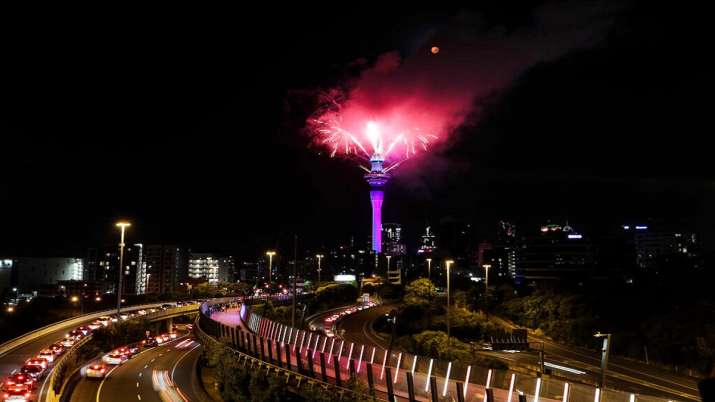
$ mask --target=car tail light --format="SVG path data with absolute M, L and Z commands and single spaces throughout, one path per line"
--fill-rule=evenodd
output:
M 7 398 L 5 399 L 9 398 L 9 394 L 4 394 L 4 398 Z
M 29 398 L 30 397 L 30 393 L 28 391 L 25 395 L 26 398 Z
M 105 371 L 105 370 L 103 367 L 100 371 L 100 373 L 104 373 Z

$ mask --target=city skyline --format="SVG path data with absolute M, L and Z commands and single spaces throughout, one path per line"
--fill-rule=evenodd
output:
M 92 56 L 82 50 L 95 40 L 88 37 L 61 52 L 48 42 L 42 48 L 68 62 L 57 71 L 72 78 L 72 88 L 36 76 L 42 56 L 14 47 L 8 51 L 23 63 L 11 66 L 17 79 L 4 93 L 10 103 L 3 121 L 7 168 L 0 185 L 4 229 L 0 235 L 0 252 L 12 254 L 40 254 L 49 249 L 70 249 L 96 238 L 113 239 L 110 223 L 122 217 L 140 223 L 131 234 L 146 241 L 194 244 L 198 248 L 248 252 L 297 234 L 304 239 L 318 238 L 320 232 L 339 237 L 369 233 L 369 202 L 367 186 L 352 162 L 331 160 L 317 149 L 307 148 L 309 138 L 300 134 L 310 110 L 300 109 L 305 93 L 340 80 L 358 65 L 369 65 L 386 52 L 397 50 L 407 61 L 441 36 L 423 35 L 426 27 L 450 26 L 456 14 L 468 20 L 482 14 L 485 33 L 507 26 L 506 35 L 533 26 L 531 5 L 507 12 L 499 7 L 473 11 L 419 13 L 404 25 L 400 35 L 390 35 L 398 10 L 374 19 L 373 31 L 355 30 L 365 20 L 357 16 L 334 25 L 302 24 L 301 34 L 266 47 L 253 43 L 243 52 L 222 52 L 238 40 L 220 25 L 197 37 L 204 45 L 168 46 L 163 57 L 151 57 L 151 45 L 140 40 L 162 28 L 148 25 L 123 39 L 165 75 L 155 81 L 150 72 L 133 71 L 120 83 L 105 83 L 95 91 L 93 82 L 100 74 L 117 75 L 121 68 L 109 64 L 84 77 L 75 68 L 95 57 L 106 61 L 120 45 L 116 37 Z M 532 216 L 617 224 L 628 218 L 687 219 L 694 224 L 708 250 L 714 250 L 712 170 L 696 127 L 699 118 L 679 104 L 665 110 L 675 92 L 689 100 L 700 70 L 678 62 L 677 58 L 699 49 L 689 26 L 666 35 L 660 28 L 672 11 L 639 4 L 623 11 L 610 28 L 599 31 L 600 45 L 584 46 L 528 68 L 510 83 L 477 101 L 480 119 L 463 123 L 452 137 L 418 162 L 429 169 L 413 169 L 409 161 L 396 170 L 383 206 L 383 219 L 414 227 L 438 224 L 441 219 L 465 220 L 486 230 L 495 219 L 518 220 Z M 245 68 L 245 60 L 257 62 L 256 80 L 247 81 L 232 72 Z M 341 42 L 330 51 L 312 52 L 301 43 Z M 52 95 L 42 99 L 30 95 L 24 83 L 35 89 L 47 88 Z M 448 41 L 433 58 L 450 57 Z M 188 63 L 174 63 L 183 53 L 195 56 Z M 138 100 L 137 92 L 150 87 L 152 95 Z M 26 38 L 29 44 L 41 41 L 40 32 Z M 285 73 L 279 66 L 301 60 Z M 357 40 L 356 35 L 367 35 L 375 40 Z M 325 29 L 335 29 L 331 38 L 325 38 Z M 599 77 L 599 86 L 586 77 Z M 72 31 L 58 34 L 76 38 Z M 129 59 L 132 53 L 116 50 Z

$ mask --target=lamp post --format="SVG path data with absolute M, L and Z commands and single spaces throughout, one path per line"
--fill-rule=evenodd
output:
M 119 276 L 117 292 L 117 314 L 119 314 L 121 309 L 121 300 L 123 272 L 124 268 L 123 263 L 123 257 L 125 244 L 124 240 L 125 236 L 125 231 L 127 227 L 132 225 L 128 222 L 117 222 L 116 226 L 120 228 L 121 235 L 120 236 L 120 241 L 119 245 L 120 249 L 120 255 L 118 275 Z
M 325 255 L 319 254 L 317 254 L 316 257 L 318 260 L 318 270 L 317 268 L 318 276 L 318 287 L 321 280 L 321 261 L 324 256 Z
M 445 261 L 446 266 L 447 278 L 447 326 L 448 344 L 448 348 L 450 347 L 451 339 L 450 313 L 450 299 L 451 295 L 450 276 L 450 266 L 455 262 L 452 260 Z
M 484 264 L 483 266 L 485 270 L 485 298 L 488 294 L 489 288 L 488 283 L 489 285 L 489 278 L 488 274 L 489 272 L 489 268 L 491 268 L 491 264 Z
M 602 352 L 601 361 L 601 374 L 599 382 L 599 387 L 602 391 L 605 385 L 607 365 L 608 365 L 608 360 L 611 342 L 611 338 L 612 334 L 609 333 L 605 334 L 598 332 L 593 337 L 599 338 L 603 338 L 603 342 L 601 352 Z
M 428 281 L 430 281 L 429 288 L 429 295 L 430 301 L 432 300 L 431 289 L 432 285 L 431 284 L 431 266 L 432 258 L 426 258 L 427 263 L 428 267 Z
M 269 282 L 269 295 L 271 294 L 272 288 L 272 260 L 273 256 L 277 253 L 274 251 L 267 251 L 266 254 L 269 258 L 268 280 Z

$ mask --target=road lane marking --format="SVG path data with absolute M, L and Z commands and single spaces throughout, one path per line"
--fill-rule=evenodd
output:
M 176 383 L 174 379 L 174 374 L 176 369 L 178 365 L 187 355 L 200 346 L 201 346 L 201 344 L 197 344 L 197 345 L 184 354 L 177 360 L 172 369 L 171 375 L 171 379 L 176 385 Z
M 137 399 L 140 400 L 141 400 L 141 395 L 139 394 L 137 394 Z
M 114 370 L 118 368 L 120 366 L 118 365 L 116 366 L 110 370 L 102 380 L 97 390 L 96 397 L 96 402 L 100 402 L 100 394 L 104 383 Z
M 136 382 L 136 387 L 139 388 L 139 382 Z

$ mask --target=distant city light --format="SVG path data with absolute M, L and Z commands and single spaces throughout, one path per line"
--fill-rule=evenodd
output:
M 582 239 L 582 235 L 580 234 L 569 234 L 568 237 L 570 239 Z
M 630 228 L 630 226 L 628 225 L 624 225 L 623 228 L 625 230 L 629 230 Z
M 334 277 L 334 281 L 337 282 L 351 282 L 356 281 L 356 276 L 351 274 L 342 274 L 340 275 L 335 275 Z
M 643 225 L 642 225 L 635 226 L 635 229 L 638 230 L 647 230 L 648 228 L 648 226 Z

